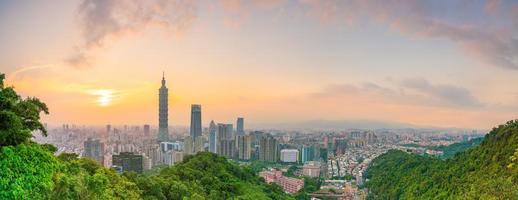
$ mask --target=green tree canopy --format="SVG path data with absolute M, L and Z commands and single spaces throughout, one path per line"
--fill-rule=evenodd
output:
M 444 160 L 412 154 L 396 150 L 392 150 L 374 159 L 367 171 L 367 186 L 370 192 L 369 198 L 374 199 L 518 199 L 518 170 L 512 167 L 516 159 L 512 156 L 518 156 L 515 151 L 518 147 L 518 120 L 514 120 L 493 129 L 479 145 L 463 152 L 459 152 L 451 158 Z
M 18 95 L 12 87 L 5 87 L 4 84 L 5 75 L 0 73 L 0 147 L 11 145 L 15 146 L 28 141 L 31 137 L 33 131 L 39 131 L 46 136 L 47 132 L 43 124 L 39 121 L 41 112 L 48 114 L 48 107 L 38 99 L 33 97 L 30 97 L 23 99 Z

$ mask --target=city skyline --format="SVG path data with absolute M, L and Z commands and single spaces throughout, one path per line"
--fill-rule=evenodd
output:
M 42 117 L 44 122 L 55 125 L 66 124 L 156 124 L 158 101 L 155 89 L 161 85 L 156 81 L 160 72 L 165 71 L 172 93 L 168 100 L 170 126 L 189 126 L 190 105 L 196 102 L 204 106 L 203 119 L 234 124 L 236 116 L 245 116 L 248 125 L 291 123 L 315 120 L 332 121 L 347 121 L 364 120 L 410 124 L 418 126 L 473 128 L 488 129 L 499 123 L 516 117 L 518 110 L 518 81 L 515 77 L 518 69 L 517 48 L 518 6 L 511 1 L 437 2 L 408 1 L 407 3 L 381 6 L 374 1 L 318 1 L 314 0 L 232 1 L 182 1 L 178 4 L 156 4 L 162 1 L 89 1 L 83 0 L 40 2 L 24 2 L 7 0 L 0 2 L 0 49 L 0 70 L 7 75 L 7 84 L 14 86 L 22 96 L 37 96 L 49 105 L 50 115 Z M 143 12 L 136 12 L 137 7 L 143 8 Z

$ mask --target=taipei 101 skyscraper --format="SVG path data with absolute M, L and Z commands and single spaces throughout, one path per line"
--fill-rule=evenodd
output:
M 169 140 L 168 123 L 168 89 L 165 85 L 166 81 L 165 80 L 165 75 L 163 72 L 163 78 L 161 82 L 162 84 L 160 88 L 159 89 L 159 124 L 158 141 L 160 142 L 164 142 Z

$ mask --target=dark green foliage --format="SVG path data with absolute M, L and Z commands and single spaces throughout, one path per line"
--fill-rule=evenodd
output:
M 32 131 L 38 130 L 44 135 L 46 135 L 46 130 L 39 120 L 41 111 L 48 114 L 48 110 L 47 106 L 36 98 L 30 98 L 23 99 L 16 93 L 12 87 L 4 87 L 5 74 L 0 74 L 0 147 L 5 146 L 12 145 L 14 146 L 28 141 L 32 136 Z
M 375 159 L 367 171 L 367 186 L 370 191 L 369 199 L 518 199 L 518 170 L 508 167 L 512 162 L 512 156 L 518 147 L 518 121 L 511 121 L 505 124 L 493 129 L 484 139 L 480 145 L 463 152 L 458 153 L 452 158 L 443 160 L 406 153 L 401 151 L 393 150 Z
M 174 166 L 163 169 L 158 175 L 148 177 L 148 180 L 137 181 L 137 184 L 142 191 L 148 186 L 157 183 L 162 186 L 162 190 L 153 192 L 150 196 L 154 199 L 160 199 L 162 195 L 169 199 L 180 199 L 186 197 L 193 197 L 209 199 L 227 199 L 231 198 L 244 199 L 267 199 L 271 198 L 278 199 L 290 199 L 291 197 L 274 186 L 269 185 L 265 183 L 249 168 L 244 168 L 230 162 L 225 158 L 208 152 L 203 152 L 193 156 L 187 156 L 183 162 Z
M 48 151 L 54 154 L 58 150 L 57 147 L 53 146 L 55 145 L 49 144 L 42 144 L 41 146 Z
M 456 153 L 465 151 L 476 146 L 480 144 L 484 139 L 483 137 L 479 137 L 481 138 L 476 138 L 468 141 L 457 143 L 452 144 L 447 146 L 437 146 L 430 149 L 441 151 L 443 152 L 443 155 L 439 158 L 445 159 L 453 157 Z
M 319 190 L 322 182 L 322 180 L 318 178 L 306 177 L 304 177 L 304 186 L 300 191 L 295 194 L 295 198 L 298 200 L 308 200 L 312 198 L 308 194 L 313 193 Z
M 265 161 L 255 160 L 250 163 L 248 167 L 255 173 L 258 173 L 272 165 L 271 163 Z
M 283 173 L 284 176 L 291 177 L 296 177 L 295 175 L 296 171 L 300 169 L 300 167 L 296 165 L 292 165 L 292 167 L 291 165 L 285 173 Z
M 79 159 L 78 158 L 78 155 L 74 153 L 61 153 L 57 158 L 62 161 L 69 162 L 75 160 Z
M 2 147 L 0 153 L 0 199 L 45 199 L 47 194 L 51 191 L 54 185 L 52 179 L 53 175 L 61 166 L 57 159 L 47 150 L 38 145 L 22 144 L 15 147 L 12 146 Z
M 63 167 L 53 175 L 53 180 L 55 185 L 50 195 L 50 199 L 140 199 L 141 192 L 135 183 L 109 169 L 104 168 L 95 161 L 88 159 L 77 159 L 75 154 L 63 154 L 58 157 L 66 161 L 62 161 Z

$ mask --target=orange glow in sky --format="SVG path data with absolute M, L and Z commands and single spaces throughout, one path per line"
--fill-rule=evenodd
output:
M 445 3 L 462 10 L 454 12 L 443 10 L 440 2 L 411 0 L 407 5 L 381 5 L 369 0 L 355 1 L 350 5 L 338 1 L 298 0 L 246 1 L 242 0 L 194 1 L 113 1 L 58 0 L 54 1 L 0 1 L 0 72 L 6 74 L 8 84 L 13 86 L 24 96 L 36 96 L 48 104 L 51 113 L 43 121 L 57 125 L 65 123 L 88 124 L 158 124 L 158 91 L 163 70 L 169 87 L 170 125 L 187 125 L 190 119 L 190 104 L 202 104 L 203 124 L 207 125 L 211 121 L 233 123 L 239 115 L 245 117 L 247 124 L 271 124 L 297 122 L 308 120 L 370 120 L 440 127 L 487 128 L 518 117 L 518 53 L 516 35 L 518 31 L 518 4 L 512 1 L 502 1 L 487 11 L 485 1 L 478 1 L 469 6 L 456 5 L 455 1 Z M 81 3 L 93 4 L 80 7 Z

